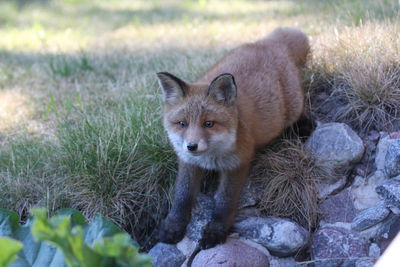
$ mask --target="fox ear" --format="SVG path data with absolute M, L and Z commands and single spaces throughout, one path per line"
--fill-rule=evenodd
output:
M 211 83 L 208 90 L 208 95 L 212 96 L 218 102 L 223 103 L 229 105 L 229 106 L 234 104 L 237 96 L 237 89 L 233 74 L 228 73 L 224 73 L 216 77 Z
M 167 72 L 158 72 L 157 75 L 160 86 L 163 89 L 164 93 L 164 97 L 165 103 L 172 104 L 176 103 L 186 95 L 188 86 L 185 82 L 173 75 Z

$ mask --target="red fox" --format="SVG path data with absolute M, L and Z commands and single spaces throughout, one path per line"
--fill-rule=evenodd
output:
M 265 38 L 253 43 L 243 45 L 233 50 L 212 67 L 194 83 L 188 83 L 167 72 L 157 73 L 160 85 L 164 92 L 165 111 L 164 116 L 164 126 L 179 159 L 178 174 L 175 185 L 175 194 L 171 210 L 160 226 L 160 241 L 168 243 L 176 243 L 182 239 L 191 216 L 191 211 L 205 170 L 218 171 L 220 178 L 219 185 L 214 197 L 215 201 L 215 208 L 212 213 L 212 221 L 207 225 L 199 245 L 204 249 L 224 242 L 233 223 L 241 190 L 246 180 L 255 151 L 259 147 L 267 144 L 282 133 L 284 128 L 296 122 L 303 113 L 304 97 L 299 70 L 299 66 L 304 64 L 310 48 L 307 36 L 299 30 L 288 28 L 279 28 Z

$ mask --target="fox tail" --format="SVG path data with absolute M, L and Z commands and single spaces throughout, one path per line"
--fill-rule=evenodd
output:
M 284 28 L 279 28 L 275 30 L 267 36 L 267 39 L 273 39 L 286 44 L 291 55 L 296 65 L 300 66 L 305 64 L 307 56 L 310 50 L 310 47 L 308 37 L 304 33 L 297 29 L 293 28 L 286 27 Z

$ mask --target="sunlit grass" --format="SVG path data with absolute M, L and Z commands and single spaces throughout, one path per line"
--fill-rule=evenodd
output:
M 327 34 L 321 35 L 315 45 L 315 50 L 311 68 L 315 79 L 310 85 L 312 89 L 310 95 L 318 95 L 321 91 L 329 96 L 322 100 L 315 99 L 313 112 L 318 119 L 328 121 L 332 120 L 346 122 L 356 129 L 364 132 L 373 129 L 381 131 L 389 131 L 398 129 L 400 112 L 400 44 L 397 37 L 400 30 L 400 24 L 384 22 L 380 23 L 374 22 L 355 28 L 347 28 L 335 34 Z M 335 102 L 336 108 L 326 109 L 329 104 L 332 108 Z M 324 88 L 320 83 L 331 85 Z
M 0 130 L 4 131 L 15 125 L 17 125 L 31 118 L 32 114 L 32 107 L 29 107 L 29 102 L 25 96 L 19 93 L 15 90 L 2 90 L 0 93 Z

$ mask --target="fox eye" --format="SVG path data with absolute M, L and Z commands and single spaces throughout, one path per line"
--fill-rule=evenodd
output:
M 179 121 L 178 123 L 181 128 L 185 128 L 187 125 L 187 123 L 183 121 Z
M 209 128 L 213 127 L 214 123 L 213 121 L 206 121 L 204 124 L 205 127 Z

